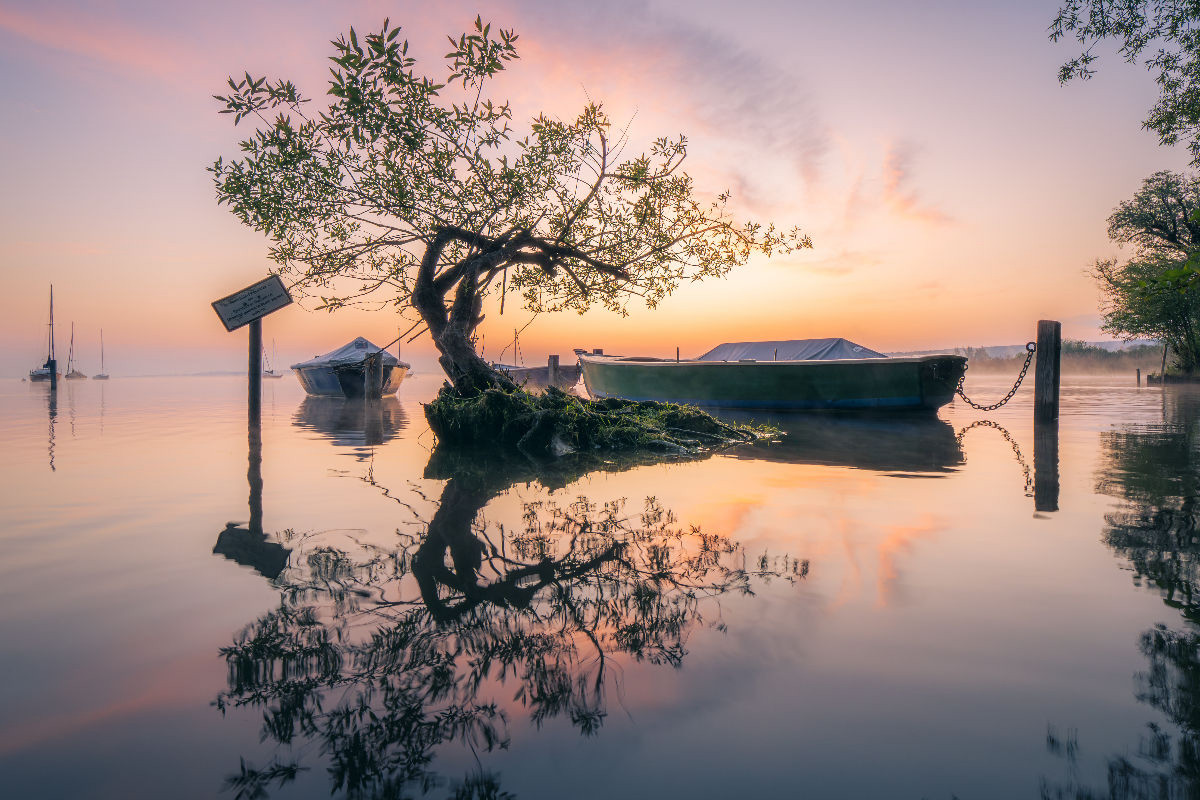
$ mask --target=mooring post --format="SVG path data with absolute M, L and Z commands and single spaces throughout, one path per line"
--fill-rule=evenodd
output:
M 57 360 L 52 358 L 47 361 L 50 371 L 50 390 L 53 392 L 57 390 L 58 383 L 57 368 Z
M 1058 511 L 1060 486 L 1058 449 L 1059 435 L 1059 424 L 1057 419 L 1043 420 L 1035 419 L 1034 430 L 1034 488 L 1035 510 L 1049 512 Z
M 676 352 L 676 361 L 679 362 L 680 360 L 680 349 L 677 345 Z
M 1037 331 L 1035 381 L 1035 420 L 1049 421 L 1058 419 L 1059 405 L 1061 347 L 1061 323 L 1053 320 L 1039 320 Z
M 1141 371 L 1139 367 L 1136 371 L 1137 386 L 1141 386 L 1142 384 Z
M 261 318 L 257 318 L 248 323 L 249 333 L 248 358 L 248 419 L 252 425 L 261 425 L 262 367 L 262 327 Z
M 560 356 L 556 354 L 552 354 L 548 356 L 547 373 L 547 381 L 548 385 L 553 386 L 557 385 L 559 378 L 559 368 Z
M 380 351 L 367 356 L 364 362 L 364 378 L 363 399 L 368 400 L 378 399 L 382 397 L 383 382 L 382 373 L 382 356 Z

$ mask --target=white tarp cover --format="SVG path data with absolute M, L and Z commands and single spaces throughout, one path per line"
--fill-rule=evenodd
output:
M 359 363 L 363 361 L 367 355 L 378 352 L 381 348 L 362 337 L 358 337 L 352 341 L 334 350 L 304 362 L 291 365 L 292 369 L 317 366 L 333 366 Z M 394 366 L 400 362 L 396 357 L 385 351 L 382 357 L 382 364 Z
M 818 360 L 882 358 L 887 356 L 842 338 L 824 338 L 818 339 L 723 343 L 701 356 L 698 360 L 711 361 L 731 361 L 746 360 L 767 361 Z

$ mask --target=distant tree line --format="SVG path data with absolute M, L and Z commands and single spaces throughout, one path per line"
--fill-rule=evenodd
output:
M 1130 373 L 1137 369 L 1147 373 L 1160 371 L 1163 352 L 1162 346 L 1154 344 L 1138 345 L 1120 351 L 1113 351 L 1078 340 L 1067 339 L 1063 342 L 1061 359 L 1062 369 L 1066 373 L 1119 374 Z M 970 369 L 974 372 L 991 372 L 1016 373 L 1025 359 L 1025 353 L 1021 352 L 1008 356 L 991 356 L 986 348 L 966 348 L 963 352 L 969 359 Z

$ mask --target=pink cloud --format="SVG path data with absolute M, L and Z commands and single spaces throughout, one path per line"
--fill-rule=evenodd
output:
M 122 23 L 93 16 L 85 17 L 76 12 L 68 14 L 52 11 L 41 5 L 33 12 L 0 5 L 0 29 L 35 44 L 160 79 L 177 78 L 195 68 L 195 63 L 177 39 L 169 41 L 153 37 Z
M 909 143 L 902 142 L 889 145 L 886 151 L 882 171 L 883 182 L 882 195 L 885 202 L 892 211 L 906 219 L 936 225 L 943 225 L 954 221 L 948 214 L 934 206 L 921 201 L 913 185 L 914 181 L 912 171 L 916 153 L 915 147 Z

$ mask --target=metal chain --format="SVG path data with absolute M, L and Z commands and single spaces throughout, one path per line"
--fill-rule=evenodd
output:
M 1030 469 L 1017 442 L 1005 428 L 992 420 L 977 420 L 964 428 L 955 436 L 956 442 L 961 450 L 964 437 L 967 432 L 977 427 L 989 427 L 997 430 L 1000 434 L 1011 446 L 1016 459 L 1024 474 L 1025 490 L 1025 496 L 1034 497 L 1034 480 Z
M 963 386 L 965 380 L 967 367 L 964 365 L 964 373 L 961 377 L 956 388 L 956 394 L 972 407 L 982 411 L 991 411 L 999 408 L 1011 400 L 1017 391 L 1026 375 L 1036 350 L 1036 343 L 1031 341 L 1026 344 L 1027 356 L 1018 376 L 1011 390 L 999 402 L 989 405 L 984 405 L 976 403 L 966 396 Z

